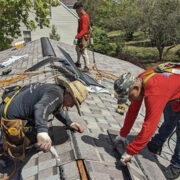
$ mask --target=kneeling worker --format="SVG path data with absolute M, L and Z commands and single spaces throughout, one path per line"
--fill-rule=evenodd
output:
M 85 130 L 77 123 L 71 121 L 69 117 L 68 112 L 63 110 L 63 107 L 71 107 L 75 105 L 80 115 L 80 105 L 86 98 L 88 94 L 86 87 L 79 81 L 75 81 L 68 83 L 65 81 L 58 79 L 60 85 L 52 84 L 42 84 L 38 83 L 25 86 L 17 93 L 15 91 L 9 92 L 1 105 L 1 124 L 3 124 L 5 120 L 15 120 L 19 119 L 23 120 L 27 120 L 28 122 L 27 124 L 35 128 L 35 131 L 37 131 L 35 140 L 37 140 L 36 144 L 39 149 L 45 152 L 49 152 L 51 145 L 51 138 L 49 137 L 47 124 L 48 122 L 48 115 L 52 114 L 59 120 L 71 129 L 72 129 L 81 133 Z

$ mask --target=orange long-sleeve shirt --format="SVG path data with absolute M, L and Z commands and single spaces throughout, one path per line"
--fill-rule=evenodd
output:
M 75 38 L 77 39 L 81 39 L 84 35 L 88 35 L 84 38 L 87 40 L 89 40 L 89 35 L 88 37 L 89 33 L 89 15 L 85 13 L 86 14 L 81 15 L 78 25 L 78 33 Z
M 179 99 L 180 97 L 180 75 L 178 75 L 167 73 L 159 73 L 150 78 L 145 85 L 144 90 L 144 100 L 146 109 L 146 113 L 143 125 L 141 130 L 134 141 L 127 147 L 127 153 L 131 155 L 137 154 L 144 148 L 151 138 L 155 132 L 157 128 L 160 118 L 165 107 L 168 102 L 175 99 Z M 142 103 L 142 99 L 141 101 L 137 101 L 131 102 L 131 104 L 126 115 L 125 120 L 123 127 L 120 131 L 120 135 L 125 138 L 129 133 L 135 121 Z M 153 70 L 153 68 L 150 69 L 145 72 Z M 143 79 L 147 76 L 145 76 L 141 78 Z M 140 73 L 139 78 L 141 75 Z

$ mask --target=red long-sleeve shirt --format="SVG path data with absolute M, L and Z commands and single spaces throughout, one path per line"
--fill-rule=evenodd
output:
M 81 39 L 84 35 L 88 35 L 84 37 L 86 38 L 84 39 L 89 40 L 89 15 L 85 13 L 86 14 L 82 14 L 79 21 L 78 26 L 78 33 L 75 38 L 77 39 Z
M 175 99 L 179 99 L 180 97 L 180 75 L 178 75 L 167 73 L 159 73 L 150 78 L 145 85 L 144 90 L 144 100 L 146 109 L 146 113 L 143 125 L 141 130 L 134 141 L 127 147 L 127 153 L 131 155 L 137 154 L 144 148 L 151 138 L 155 132 L 157 128 L 160 118 L 165 107 L 168 102 Z M 120 131 L 120 135 L 125 138 L 129 133 L 135 121 L 142 103 L 142 99 L 141 101 L 137 101 L 131 102 L 131 104 L 126 115 L 125 120 L 123 127 Z M 145 76 L 141 78 L 143 79 L 148 76 Z M 151 71 L 153 68 L 146 71 Z M 141 75 L 140 73 L 139 78 Z

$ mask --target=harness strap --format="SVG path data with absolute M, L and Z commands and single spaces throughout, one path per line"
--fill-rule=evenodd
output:
M 143 73 L 140 77 L 144 77 L 144 76 L 148 75 L 143 81 L 143 87 L 145 87 L 145 85 L 150 78 L 157 74 L 158 73 L 154 71 L 156 70 L 151 70 L 151 71 Z
M 16 95 L 22 90 L 24 86 L 23 86 L 17 91 L 16 91 L 14 95 L 10 98 L 6 97 L 4 100 L 4 101 L 6 104 L 5 108 L 4 109 L 4 118 L 7 119 L 7 110 L 10 104 Z
M 166 63 L 164 63 L 159 65 L 154 69 L 158 72 L 168 72 L 169 73 L 176 74 L 180 75 L 180 69 L 175 68 L 176 66 L 180 66 L 180 63 L 176 63 L 168 62 Z
M 144 76 L 148 75 L 143 81 L 143 87 L 145 87 L 145 85 L 150 78 L 159 73 L 167 72 L 169 73 L 176 74 L 180 75 L 180 69 L 175 68 L 176 66 L 180 66 L 180 63 L 175 63 L 167 62 L 169 63 L 164 63 L 157 66 L 155 69 L 148 72 L 143 73 L 140 77 L 144 77 Z

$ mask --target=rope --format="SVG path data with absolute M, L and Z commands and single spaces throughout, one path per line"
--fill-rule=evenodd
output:
M 115 80 L 118 78 L 117 76 L 111 73 L 100 70 L 98 68 L 94 66 L 92 66 L 92 69 L 89 69 L 96 72 L 96 81 L 101 80 L 104 78 Z
M 61 75 L 65 75 L 65 73 L 58 73 L 60 72 L 56 73 L 55 71 L 56 71 L 54 67 L 54 65 L 55 64 L 51 63 L 51 68 L 52 66 L 53 71 L 47 71 L 35 72 L 35 73 L 27 71 L 23 72 L 18 72 L 13 76 L 15 77 L 4 80 L 0 80 L 0 88 L 3 88 L 4 86 L 8 86 L 14 83 L 18 83 L 17 82 L 26 80 L 30 79 L 34 76 L 35 76 L 51 72 L 53 72 L 53 76 L 57 77 L 58 74 L 58 76 Z M 95 71 L 96 73 L 95 77 L 96 81 L 101 80 L 104 78 L 115 80 L 118 78 L 118 77 L 111 73 L 103 71 L 98 69 L 97 66 L 91 66 L 93 67 L 89 70 Z M 74 73 L 68 73 L 66 74 L 71 74 L 71 75 Z
M 0 88 L 4 87 L 5 86 L 9 86 L 9 85 L 17 82 L 20 81 L 26 80 L 32 77 L 33 76 L 40 75 L 38 74 L 42 74 L 45 72 L 41 72 L 37 73 L 32 73 L 28 74 L 22 73 L 24 74 L 17 76 L 19 77 L 14 77 L 6 80 L 0 80 Z M 14 75 L 16 76 L 16 74 Z
M 14 83 L 16 83 L 20 81 L 29 80 L 27 79 L 32 79 L 32 77 L 43 74 L 51 72 L 53 72 L 54 75 L 55 71 L 56 70 L 52 71 L 46 71 L 48 72 L 44 71 L 36 73 L 28 72 L 20 74 L 15 74 L 13 78 L 10 78 L 6 80 L 0 80 L 0 88 L 3 88 L 4 86 L 8 86 Z M 65 73 L 57 73 L 58 76 L 67 74 Z M 69 74 L 73 74 L 71 73 L 66 73 Z M 17 76 L 19 77 L 16 77 Z

